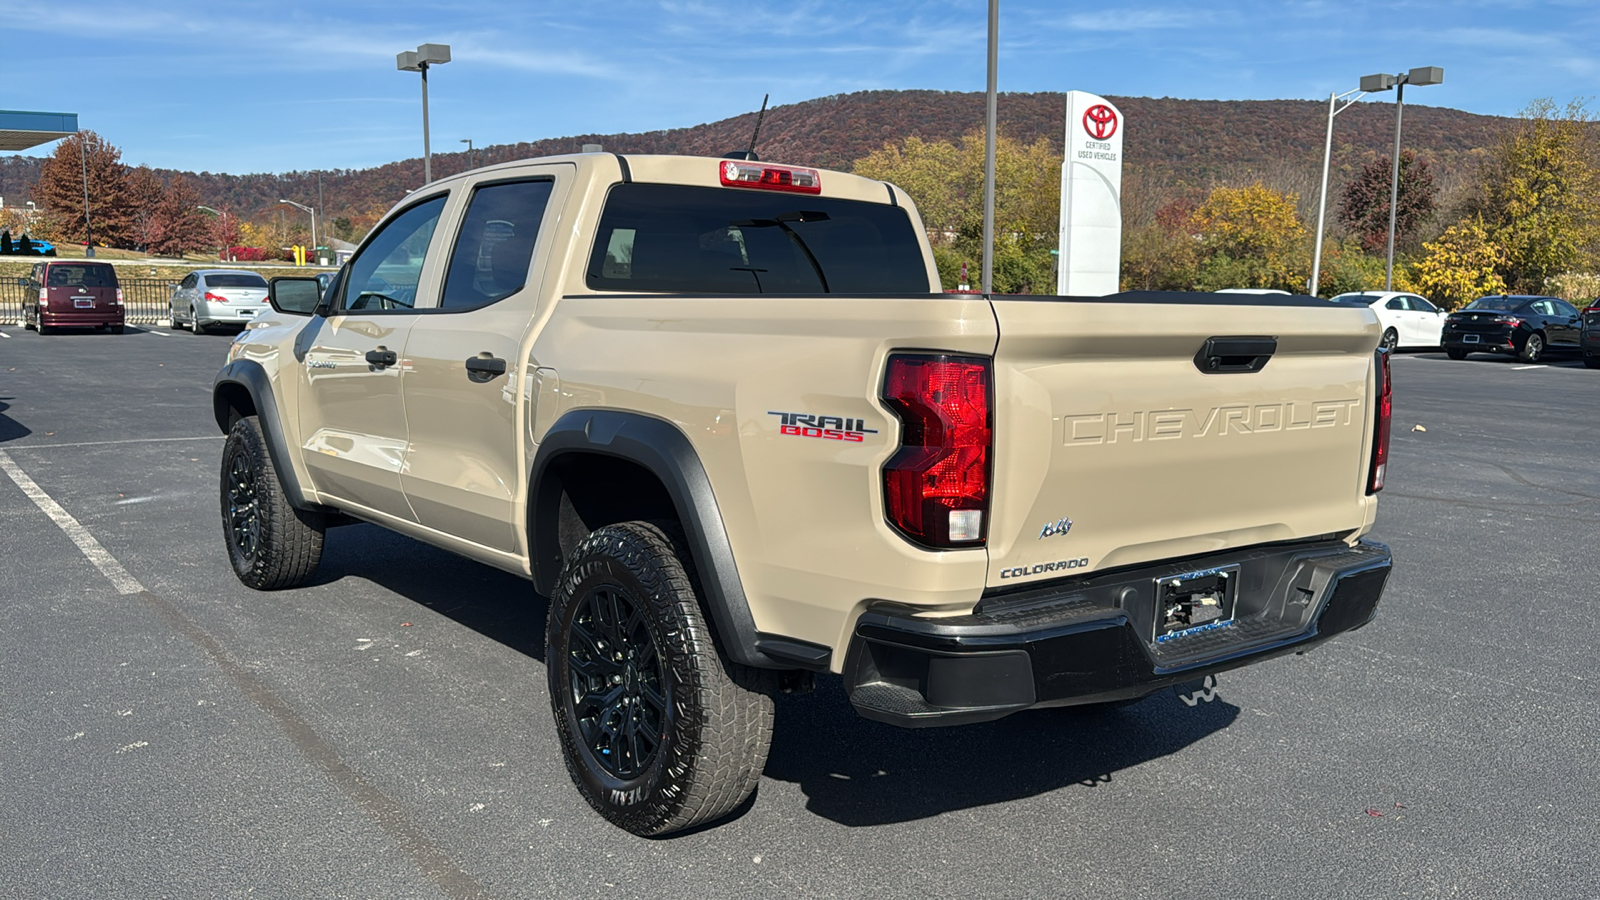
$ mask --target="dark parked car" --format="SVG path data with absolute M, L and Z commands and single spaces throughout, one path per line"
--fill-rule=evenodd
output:
M 1442 335 L 1442 344 L 1451 359 L 1464 359 L 1470 352 L 1488 352 L 1515 356 L 1532 363 L 1549 354 L 1570 354 L 1579 352 L 1580 322 L 1578 310 L 1566 301 L 1554 297 L 1527 295 L 1495 295 L 1480 298 L 1448 316 Z
M 1600 368 L 1600 297 L 1590 301 L 1590 305 L 1583 310 L 1580 336 L 1582 353 L 1585 366 L 1589 368 Z
M 75 261 L 48 261 L 34 265 L 28 277 L 20 280 L 25 288 L 23 303 L 24 326 L 45 335 L 57 327 L 92 327 L 117 333 L 123 333 L 125 319 L 122 292 L 113 266 L 108 263 Z

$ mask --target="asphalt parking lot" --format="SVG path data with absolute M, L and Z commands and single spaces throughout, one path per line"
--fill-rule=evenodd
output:
M 810 695 L 780 698 L 772 755 L 754 803 L 722 825 L 666 840 L 639 840 L 604 823 L 572 789 L 554 742 L 542 665 L 544 601 L 523 581 L 364 524 L 333 530 L 314 586 L 263 595 L 233 578 L 221 542 L 215 490 L 221 439 L 209 415 L 209 388 L 229 338 L 152 330 L 43 336 L 6 326 L 0 344 L 0 776 L 0 898 L 408 897 L 1305 897 L 1600 897 L 1600 653 L 1595 644 L 1600 575 L 1600 466 L 1595 465 L 1600 373 L 1570 362 L 1528 367 L 1511 360 L 1405 353 L 1396 360 L 1393 462 L 1374 537 L 1393 546 L 1397 566 L 1375 624 L 1309 653 L 1222 675 L 1218 701 L 1189 709 L 1168 693 L 1114 712 L 1034 711 L 986 725 L 908 732 L 855 717 L 834 678 Z

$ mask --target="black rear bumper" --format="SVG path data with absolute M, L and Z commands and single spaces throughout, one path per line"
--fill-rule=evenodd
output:
M 1354 547 L 1338 540 L 1242 550 L 986 596 L 972 614 L 945 618 L 917 617 L 901 606 L 872 606 L 858 621 L 843 670 L 852 705 L 866 717 L 910 728 L 992 720 L 1034 706 L 1065 706 L 1137 698 L 1168 686 L 1308 647 L 1370 622 L 1393 564 L 1387 546 L 1363 540 Z M 1238 579 L 1232 621 L 1174 636 L 1156 637 L 1158 590 L 1162 580 L 1228 567 Z

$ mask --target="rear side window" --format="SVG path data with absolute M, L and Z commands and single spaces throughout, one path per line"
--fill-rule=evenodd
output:
M 246 273 L 239 274 L 210 274 L 205 276 L 207 287 L 226 288 L 255 288 L 266 289 L 268 285 L 262 276 Z
M 927 294 L 930 287 L 917 231 L 904 209 L 885 204 L 739 189 L 634 183 L 614 186 L 607 199 L 587 272 L 587 285 L 593 289 L 631 292 Z
M 113 288 L 117 286 L 117 280 L 113 268 L 105 265 L 56 265 L 49 268 L 48 287 Z
M 490 304 L 521 290 L 525 286 L 532 254 L 540 226 L 553 186 L 553 180 L 544 179 L 535 181 L 500 183 L 481 186 L 473 193 L 449 266 L 440 307 L 463 309 Z

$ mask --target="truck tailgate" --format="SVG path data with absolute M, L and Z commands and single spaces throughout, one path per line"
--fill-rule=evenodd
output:
M 1263 543 L 1361 531 L 1371 525 L 1375 504 L 1365 491 L 1373 424 L 1371 397 L 1378 330 L 1372 311 L 1299 298 L 1237 295 L 1134 294 L 1092 299 L 1041 298 L 993 300 L 1000 335 L 995 354 L 994 489 L 988 533 L 990 587 L 1004 587 Z M 1250 360 L 1270 347 L 1270 356 L 1253 371 Z

